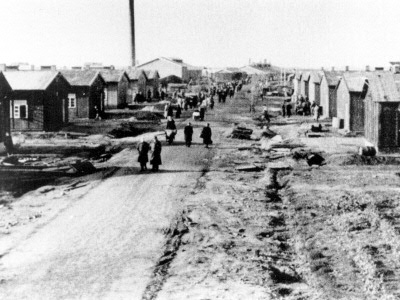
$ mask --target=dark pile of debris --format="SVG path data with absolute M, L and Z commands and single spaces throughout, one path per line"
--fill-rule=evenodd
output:
M 368 156 L 356 154 L 349 154 L 336 154 L 332 155 L 327 159 L 328 163 L 341 166 L 356 165 L 400 165 L 400 158 L 393 156 L 386 156 L 382 155 L 376 156 Z
M 272 138 L 278 134 L 276 133 L 268 128 L 269 127 L 265 127 L 264 126 L 263 131 L 261 136 L 264 137 L 268 138 Z
M 251 139 L 251 134 L 252 136 L 253 130 L 251 129 L 249 129 L 243 126 L 238 126 L 234 128 L 231 135 L 232 138 L 240 139 L 244 139 L 249 140 Z
M 57 132 L 25 132 L 24 135 L 26 139 L 53 139 L 57 138 L 74 139 L 78 139 L 83 137 L 87 137 L 89 134 L 85 133 L 75 132 L 64 131 L 61 131 Z
M 80 157 L 89 158 L 102 154 L 105 150 L 105 146 L 98 144 L 75 144 L 71 143 L 67 145 L 62 143 L 58 144 L 54 143 L 53 144 L 49 143 L 43 144 L 35 143 L 23 143 L 18 148 L 18 153 L 22 155 L 31 155 L 38 154 L 42 155 L 46 154 L 67 155 L 65 156 L 75 155 Z
M 236 167 L 237 172 L 238 171 L 247 172 L 259 172 L 263 170 L 264 168 L 264 166 L 253 163 L 254 164 L 243 165 Z
M 160 122 L 160 121 L 163 117 L 163 116 L 162 112 L 147 111 L 141 110 L 139 111 L 135 111 L 133 114 L 133 118 L 134 116 L 137 120 L 141 120 L 152 121 L 156 123 Z
M 156 131 L 155 129 L 148 126 L 140 126 L 140 124 L 136 124 L 132 122 L 125 122 L 127 123 L 122 123 L 116 128 L 115 128 L 107 134 L 113 138 L 115 138 L 134 137 L 148 132 L 152 132 Z
M 322 155 L 322 153 L 312 152 L 314 151 L 303 149 L 299 149 L 301 150 L 295 151 L 293 152 L 292 157 L 293 159 L 299 161 L 297 160 L 305 159 L 308 165 L 311 166 L 315 166 L 313 165 L 320 166 L 325 165 L 326 163 L 325 159 Z
M 137 120 L 152 122 L 158 123 L 163 117 L 163 113 L 162 111 L 144 110 L 134 110 L 120 109 L 116 109 L 114 110 L 110 110 L 106 112 L 106 119 L 111 119 L 115 120 L 120 119 L 128 119 L 133 118 Z
M 327 124 L 322 125 L 321 123 L 313 123 L 315 124 L 311 124 L 311 125 L 304 133 L 304 135 L 308 137 L 313 138 L 323 137 L 327 135 L 330 131 L 327 127 Z
M 0 181 L 13 181 L 17 179 L 21 181 L 31 181 L 40 180 L 44 178 L 51 178 L 67 176 L 79 176 L 94 173 L 96 170 L 92 163 L 86 160 L 76 160 L 72 161 L 64 160 L 56 155 L 37 156 L 33 155 L 16 155 L 8 157 L 1 160 L 0 165 Z

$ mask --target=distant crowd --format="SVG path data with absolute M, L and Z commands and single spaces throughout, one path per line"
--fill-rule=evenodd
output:
M 204 121 L 207 108 L 214 109 L 216 99 L 218 99 L 218 103 L 224 104 L 227 98 L 232 99 L 236 92 L 241 90 L 243 83 L 236 81 L 226 83 L 214 84 L 208 87 L 202 87 L 198 93 L 187 93 L 184 89 L 173 91 L 171 101 L 166 103 L 164 109 L 164 116 L 167 120 L 165 131 L 165 136 L 167 143 L 172 144 L 177 133 L 177 127 L 175 123 L 174 117 L 177 119 L 181 118 L 183 110 L 193 109 L 193 120 Z M 147 155 L 151 152 L 151 147 L 149 143 L 143 140 L 139 144 L 137 148 L 139 153 L 138 160 L 141 167 L 141 171 L 146 171 L 148 161 L 153 166 L 152 170 L 157 172 L 162 163 L 161 156 L 162 146 L 156 135 L 153 142 L 154 145 L 150 160 Z M 208 148 L 213 143 L 212 138 L 212 130 L 209 123 L 203 127 L 200 135 L 206 148 Z M 190 121 L 183 130 L 186 147 L 191 147 L 194 130 Z M 167 96 L 161 93 L 161 97 Z
M 319 120 L 319 119 L 322 114 L 322 107 L 317 104 L 317 103 L 313 101 L 312 103 L 310 102 L 308 97 L 306 96 L 299 95 L 296 102 L 296 114 L 299 115 L 309 116 L 312 115 L 315 120 Z

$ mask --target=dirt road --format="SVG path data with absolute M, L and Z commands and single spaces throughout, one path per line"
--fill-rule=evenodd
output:
M 194 130 L 195 145 L 191 149 L 184 148 L 181 129 L 175 145 L 163 147 L 164 170 L 158 174 L 138 172 L 135 150 L 125 149 L 105 164 L 106 170 L 94 178 L 64 186 L 47 187 L 25 196 L 10 207 L 0 209 L 0 299 L 139 299 L 143 300 L 270 299 L 313 300 L 330 299 L 396 299 L 400 298 L 399 233 L 400 200 L 399 195 L 399 155 L 364 157 L 356 154 L 363 141 L 360 137 L 343 137 L 328 129 L 320 138 L 306 136 L 304 130 L 310 128 L 311 118 L 300 116 L 273 119 L 270 129 L 282 135 L 273 149 L 270 137 L 258 142 L 229 138 L 233 123 L 245 123 L 257 131 L 258 121 L 249 112 L 248 92 L 217 106 L 215 110 L 207 113 L 207 121 L 211 121 L 215 145 L 209 151 L 199 144 L 199 127 Z M 26 223 L 21 216 L 2 227 L 2 218 L 18 211 L 28 211 L 25 215 L 34 226 L 31 231 L 17 231 Z M 309 166 L 301 153 L 308 151 L 320 153 L 326 160 L 324 166 Z M 249 166 L 260 166 L 248 172 L 240 171 Z M 48 203 L 60 203 L 54 207 Z
M 137 167 L 136 150 L 124 150 L 107 163 L 111 166 L 118 167 L 116 173 L 85 193 L 71 205 L 37 229 L 27 238 L 2 257 L 0 275 L 0 299 L 133 299 L 152 298 L 157 289 L 157 264 L 164 264 L 163 259 L 168 259 L 168 247 L 174 247 L 169 242 L 179 231 L 182 218 L 182 203 L 196 185 L 197 180 L 208 166 L 214 150 L 205 149 L 201 144 L 187 148 L 183 145 L 182 136 L 178 136 L 178 142 L 171 146 L 164 145 L 162 156 L 164 163 L 159 173 L 140 173 Z M 194 142 L 201 143 L 198 139 L 200 129 L 195 129 Z M 146 287 L 152 281 L 151 287 Z

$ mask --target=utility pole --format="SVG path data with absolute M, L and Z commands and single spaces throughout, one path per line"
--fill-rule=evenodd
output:
M 131 33 L 131 56 L 132 61 L 131 63 L 133 68 L 136 64 L 136 60 L 135 41 L 135 30 L 134 11 L 134 0 L 129 0 L 130 21 Z
M 284 67 L 284 86 L 286 86 L 286 70 Z

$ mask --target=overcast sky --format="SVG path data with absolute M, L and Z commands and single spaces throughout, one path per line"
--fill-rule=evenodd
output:
M 179 57 L 193 65 L 214 67 L 241 66 L 248 64 L 250 57 L 253 62 L 265 59 L 275 65 L 286 67 L 339 67 L 387 66 L 388 61 L 400 59 L 400 0 L 394 0 L 178 0 L 135 0 L 136 42 L 137 58 L 141 64 L 158 56 Z M 54 64 L 61 66 L 81 65 L 85 62 L 99 62 L 121 66 L 130 65 L 129 0 L 0 0 L 0 63 L 27 62 L 37 65 Z

